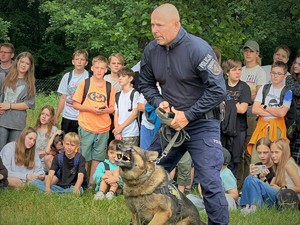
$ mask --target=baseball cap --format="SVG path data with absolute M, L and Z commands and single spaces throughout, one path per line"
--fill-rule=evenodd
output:
M 249 40 L 244 44 L 243 49 L 248 48 L 249 48 L 253 51 L 259 51 L 259 47 L 258 43 L 252 40 Z
M 224 164 L 228 165 L 230 163 L 231 159 L 231 154 L 230 153 L 226 148 L 222 147 L 223 151 L 224 160 Z

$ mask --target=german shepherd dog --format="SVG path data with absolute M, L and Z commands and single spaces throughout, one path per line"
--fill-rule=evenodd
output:
M 153 162 L 158 156 L 158 152 L 152 151 L 146 151 L 138 147 L 134 147 L 129 150 L 121 145 L 117 145 L 117 152 L 116 163 L 120 168 L 120 174 L 124 182 L 123 192 L 125 197 L 126 204 L 132 214 L 132 225 L 156 225 L 171 224 L 194 225 L 202 225 L 199 213 L 195 206 L 173 185 L 172 185 L 168 174 L 163 167 L 157 165 Z

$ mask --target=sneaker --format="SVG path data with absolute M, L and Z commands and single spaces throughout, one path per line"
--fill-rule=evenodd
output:
M 101 191 L 97 192 L 94 196 L 94 200 L 101 200 L 105 199 L 105 196 L 103 192 Z
M 251 214 L 251 213 L 255 213 L 256 211 L 256 207 L 246 207 L 241 209 L 241 213 L 245 216 Z
M 112 200 L 115 196 L 115 193 L 111 191 L 107 192 L 105 196 L 108 200 Z

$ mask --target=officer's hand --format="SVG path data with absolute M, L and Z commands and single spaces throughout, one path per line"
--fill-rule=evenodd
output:
M 159 107 L 163 109 L 167 112 L 171 112 L 170 111 L 169 103 L 166 101 L 164 101 L 160 103 L 159 106 Z
M 176 130 L 178 131 L 184 128 L 189 122 L 186 117 L 184 113 L 184 111 L 175 110 L 174 106 L 173 108 L 172 106 L 172 112 L 176 113 L 175 114 L 175 116 L 171 123 L 171 127 Z

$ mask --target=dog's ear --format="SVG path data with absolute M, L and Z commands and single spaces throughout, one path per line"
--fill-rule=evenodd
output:
M 145 153 L 148 160 L 148 161 L 152 161 L 156 160 L 158 156 L 158 152 L 154 151 L 150 151 L 146 150 Z

